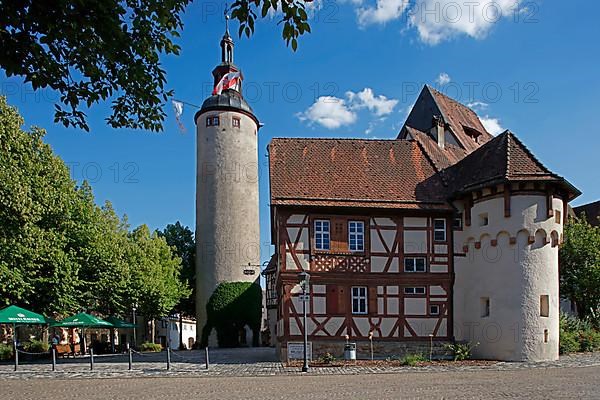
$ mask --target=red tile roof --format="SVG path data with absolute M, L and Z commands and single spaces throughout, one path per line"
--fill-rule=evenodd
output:
M 464 148 L 469 153 L 475 150 L 485 143 L 494 138 L 485 128 L 477 115 L 473 110 L 427 85 L 426 87 L 430 92 L 442 114 L 445 122 L 449 124 L 452 131 L 456 136 L 459 142 Z M 475 142 L 468 130 L 474 130 L 479 134 L 478 141 Z
M 269 145 L 270 164 L 271 204 L 276 205 L 340 206 L 415 209 L 451 209 L 445 200 L 443 182 L 417 142 L 400 140 L 317 139 L 306 139 L 276 138 Z
M 429 135 L 424 132 L 418 130 L 408 126 L 405 128 L 412 138 L 419 143 L 428 157 L 435 167 L 438 172 L 456 163 L 469 154 L 463 149 L 451 144 L 446 144 L 444 149 L 440 148 L 436 141 L 432 139 Z
M 591 203 L 580 206 L 573 209 L 576 215 L 580 217 L 585 214 L 587 221 L 592 225 L 596 226 L 600 226 L 600 200 L 595 202 Z
M 460 161 L 443 172 L 445 180 L 448 184 L 450 192 L 454 194 L 471 191 L 482 187 L 505 182 L 522 181 L 536 181 L 553 182 L 565 187 L 573 196 L 577 196 L 580 192 L 561 177 L 551 172 L 540 162 L 535 157 L 517 137 L 511 131 L 505 131 Z

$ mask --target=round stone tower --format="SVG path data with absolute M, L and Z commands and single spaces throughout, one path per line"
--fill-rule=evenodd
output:
M 259 198 L 257 136 L 259 122 L 242 94 L 242 72 L 233 64 L 233 52 L 234 44 L 227 29 L 221 41 L 221 62 L 213 71 L 215 89 L 210 97 L 206 99 L 195 116 L 197 135 L 196 243 L 197 248 L 196 267 L 196 288 L 197 340 L 201 340 L 202 331 L 207 321 L 206 305 L 217 286 L 223 282 L 253 282 L 259 279 L 260 244 L 259 231 Z

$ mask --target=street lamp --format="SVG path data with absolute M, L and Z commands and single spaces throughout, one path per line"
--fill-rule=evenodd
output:
M 303 363 L 302 372 L 308 372 L 309 368 L 308 363 L 308 355 L 307 348 L 308 344 L 307 335 L 307 311 L 306 304 L 308 300 L 308 296 L 310 275 L 307 272 L 303 271 L 299 275 L 299 281 L 302 291 L 303 316 L 303 341 L 304 359 Z
M 135 325 L 133 329 L 133 347 L 135 348 L 137 344 L 136 332 L 137 330 L 136 317 L 137 303 L 134 303 L 132 307 L 132 323 Z

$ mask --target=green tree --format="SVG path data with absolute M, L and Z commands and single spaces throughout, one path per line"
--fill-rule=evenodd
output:
M 0 97 L 0 183 L 0 263 L 0 298 L 2 302 L 23 304 L 45 314 L 59 314 L 76 310 L 79 303 L 77 294 L 79 265 L 74 261 L 69 243 L 70 239 L 66 232 L 74 225 L 73 206 L 78 200 L 78 192 L 66 166 L 42 140 L 45 133 L 42 129 L 34 128 L 28 132 L 20 129 L 24 122 L 16 109 L 7 105 L 5 97 Z
M 141 314 L 148 320 L 153 321 L 157 318 L 168 315 L 181 300 L 190 295 L 191 289 L 181 281 L 181 259 L 172 253 L 172 249 L 167 243 L 165 239 L 156 233 L 151 233 L 147 225 L 142 225 L 134 230 L 130 235 L 129 258 L 129 264 L 132 271 L 131 293 L 130 298 L 138 303 Z M 152 340 L 154 343 L 155 335 L 154 323 L 152 323 Z
M 561 295 L 576 302 L 580 316 L 584 318 L 600 311 L 600 228 L 590 225 L 585 218 L 580 219 L 570 219 L 564 230 L 564 242 L 560 250 L 560 274 Z
M 184 348 L 183 337 L 183 320 L 184 316 L 195 316 L 195 266 L 196 246 L 193 232 L 186 226 L 184 227 L 178 220 L 176 223 L 167 225 L 163 231 L 158 232 L 166 241 L 169 246 L 171 246 L 174 252 L 181 260 L 181 272 L 180 279 L 185 286 L 192 288 L 190 295 L 183 297 L 174 309 L 179 315 L 179 335 L 180 349 Z
M 106 119 L 109 126 L 160 131 L 165 117 L 164 104 L 173 92 L 166 88 L 166 72 L 162 67 L 160 59 L 162 55 L 179 54 L 181 48 L 173 42 L 183 28 L 181 17 L 190 0 L 107 0 L 92 2 L 65 0 L 49 4 L 44 1 L 25 0 L 1 2 L 0 18 L 0 66 L 8 76 L 20 76 L 35 89 L 50 88 L 60 93 L 60 103 L 55 105 L 55 121 L 63 124 L 89 130 L 85 114 L 82 110 L 102 101 L 110 101 L 112 112 Z M 232 4 L 232 17 L 240 22 L 239 33 L 251 36 L 258 13 L 264 18 L 271 10 L 281 12 L 283 38 L 296 50 L 298 36 L 310 31 L 304 4 L 313 0 L 238 0 Z

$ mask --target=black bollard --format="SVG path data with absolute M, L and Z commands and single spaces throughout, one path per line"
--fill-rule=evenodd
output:
M 93 350 L 90 346 L 90 371 L 93 371 L 94 367 L 94 357 Z
M 206 361 L 205 369 L 209 370 L 209 350 L 207 345 L 205 348 L 205 363 Z
M 128 361 L 129 365 L 128 366 L 128 370 L 132 371 L 132 350 L 130 347 L 128 350 Z
M 52 371 L 55 371 L 56 369 L 56 349 L 54 346 L 52 349 Z
M 14 350 L 15 360 L 14 371 L 17 371 L 18 369 L 19 361 L 19 357 L 17 345 L 16 340 L 14 343 Z
M 167 346 L 167 370 L 170 370 L 171 358 L 170 347 Z

